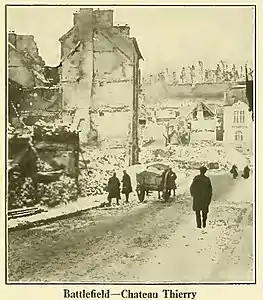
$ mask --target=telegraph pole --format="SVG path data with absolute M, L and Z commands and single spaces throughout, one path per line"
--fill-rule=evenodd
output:
M 133 64 L 132 62 L 133 68 L 133 99 L 132 104 L 133 102 L 132 109 L 132 120 L 131 133 L 132 137 L 131 154 L 131 165 L 138 163 L 138 85 L 138 80 L 137 67 L 135 53 L 133 53 Z

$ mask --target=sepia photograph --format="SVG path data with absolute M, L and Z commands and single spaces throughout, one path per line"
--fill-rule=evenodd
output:
M 255 254 L 256 232 L 256 116 L 255 97 L 256 5 L 187 5 L 183 6 L 141 5 L 113 5 L 91 6 L 55 5 L 6 5 L 6 233 L 6 284 L 44 283 L 133 284 L 256 284 L 256 258 Z M 124 298 L 139 298 L 127 290 Z M 67 298 L 75 296 L 68 291 Z

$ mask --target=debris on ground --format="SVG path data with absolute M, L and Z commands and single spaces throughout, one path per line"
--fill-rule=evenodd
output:
M 59 180 L 51 182 L 47 184 L 43 183 L 38 183 L 38 188 L 37 195 L 40 200 L 41 198 L 40 204 L 44 206 L 51 207 L 53 207 L 62 204 L 66 204 L 71 201 L 76 201 L 78 196 L 78 189 L 75 180 L 65 175 L 62 175 L 59 179 Z
M 189 146 L 185 146 L 177 145 L 178 146 L 170 145 L 172 146 L 157 149 L 151 148 L 143 148 L 140 157 L 141 162 L 145 163 L 165 161 L 169 162 L 169 164 L 177 166 L 180 169 L 188 170 L 193 169 L 198 169 L 200 166 L 205 165 L 210 169 L 225 170 L 229 170 L 234 163 L 240 165 L 240 169 L 248 163 L 247 158 L 239 152 L 233 148 L 231 152 L 222 145 L 214 143 L 214 144 L 202 142 L 203 143 L 196 143 Z

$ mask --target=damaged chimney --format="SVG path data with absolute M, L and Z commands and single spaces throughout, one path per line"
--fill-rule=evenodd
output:
M 126 24 L 125 26 L 123 25 L 114 26 L 114 29 L 120 34 L 124 36 L 125 36 L 129 37 L 130 35 L 130 27 Z
M 113 27 L 113 10 L 95 10 L 93 13 L 94 15 L 96 26 L 101 27 L 110 28 L 108 27 Z
M 91 8 L 81 8 L 79 12 L 74 14 L 74 21 L 78 28 L 80 37 L 83 37 L 90 34 L 90 31 L 93 26 L 93 9 Z

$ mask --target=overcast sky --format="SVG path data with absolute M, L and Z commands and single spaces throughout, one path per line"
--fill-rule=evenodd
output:
M 153 72 L 167 67 L 176 70 L 183 65 L 195 64 L 199 60 L 203 60 L 206 66 L 212 66 L 222 59 L 230 63 L 243 64 L 247 61 L 251 64 L 253 56 L 254 35 L 254 12 L 252 7 L 113 7 L 103 7 L 107 9 L 114 9 L 114 24 L 128 24 L 131 28 L 131 35 L 137 38 L 144 60 L 141 67 L 148 72 Z M 77 11 L 80 7 L 58 7 L 8 7 L 8 30 L 14 30 L 20 34 L 34 34 L 41 55 L 48 65 L 58 65 L 60 57 L 60 51 L 58 39 L 72 27 L 73 17 L 73 12 Z

